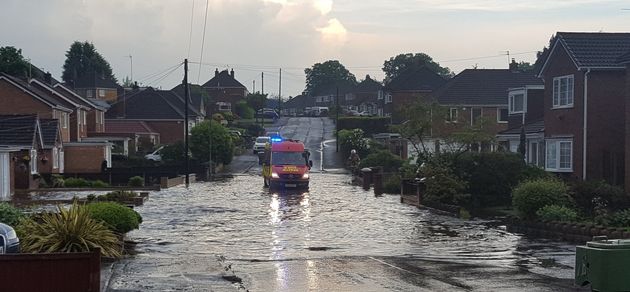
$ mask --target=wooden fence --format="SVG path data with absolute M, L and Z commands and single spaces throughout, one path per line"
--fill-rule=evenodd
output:
M 95 292 L 100 290 L 100 249 L 89 253 L 69 253 L 47 254 L 10 254 L 0 255 L 0 286 L 2 291 L 50 291 L 79 292 Z

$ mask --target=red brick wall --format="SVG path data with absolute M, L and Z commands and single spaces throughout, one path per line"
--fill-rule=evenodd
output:
M 172 144 L 178 141 L 184 141 L 184 130 L 185 130 L 183 121 L 147 121 L 146 123 L 153 129 L 160 134 L 160 142 L 163 144 Z
M 444 108 L 446 114 L 450 108 L 458 108 L 458 116 L 457 123 L 446 122 L 442 119 L 440 119 L 433 124 L 433 137 L 445 137 L 455 132 L 471 127 L 471 113 L 473 108 L 481 108 L 479 107 L 471 107 L 451 106 L 445 105 Z M 481 107 L 482 111 L 482 120 L 483 118 L 482 128 L 485 132 L 495 136 L 499 132 L 507 129 L 507 123 L 497 123 L 497 107 Z
M 64 173 L 100 173 L 102 164 L 105 159 L 105 146 L 64 146 L 65 158 L 65 165 Z
M 583 72 L 578 71 L 564 49 L 558 48 L 551 57 L 546 72 L 544 72 L 545 89 L 544 98 L 544 109 L 545 137 L 548 138 L 556 136 L 573 136 L 573 172 L 568 175 L 574 178 L 582 178 L 582 147 L 583 137 L 582 132 L 583 124 L 582 120 L 583 114 Z M 553 78 L 560 76 L 570 75 L 574 73 L 574 107 L 566 109 L 552 109 L 553 103 Z
M 39 153 L 38 162 L 38 169 L 39 173 L 46 174 L 55 173 L 59 173 L 59 169 L 57 168 L 53 168 L 53 150 L 51 149 L 46 149 Z M 41 160 L 42 156 L 42 153 L 48 159 L 46 163 L 45 163 Z M 59 163 L 58 166 L 61 162 L 57 162 Z
M 40 118 L 52 118 L 52 109 L 48 106 L 34 97 L 14 86 L 4 80 L 0 80 L 0 100 L 2 100 L 2 105 L 0 108 L 0 114 L 36 114 L 40 116 Z
M 100 133 L 104 132 L 104 120 L 99 123 L 98 122 L 97 115 L 102 111 L 98 111 L 93 109 L 94 110 L 90 110 L 87 114 L 87 132 L 92 133 Z

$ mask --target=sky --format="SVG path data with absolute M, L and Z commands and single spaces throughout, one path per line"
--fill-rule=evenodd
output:
M 339 60 L 361 81 L 367 74 L 379 80 L 383 79 L 382 65 L 384 61 L 398 54 L 423 52 L 456 73 L 468 68 L 508 68 L 507 50 L 518 61 L 534 62 L 537 51 L 547 45 L 550 37 L 557 31 L 621 32 L 630 31 L 630 9 L 629 1 L 605 0 L 534 0 L 524 1 L 502 0 L 0 0 L 0 46 L 12 46 L 22 49 L 23 55 L 35 65 L 60 78 L 66 52 L 74 41 L 90 41 L 112 66 L 115 76 L 120 80 L 133 75 L 133 79 L 146 86 L 170 89 L 182 81 L 184 67 L 178 67 L 186 57 L 190 60 L 189 82 L 202 84 L 214 76 L 214 70 L 234 69 L 236 78 L 251 91 L 260 91 L 264 73 L 264 92 L 276 97 L 280 88 L 278 71 L 282 68 L 281 93 L 284 98 L 301 93 L 304 88 L 304 68 L 329 60 Z

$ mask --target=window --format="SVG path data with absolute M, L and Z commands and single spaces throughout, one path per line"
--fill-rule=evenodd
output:
M 57 147 L 53 147 L 52 154 L 52 158 L 53 168 L 55 169 L 59 168 L 59 161 L 58 157 L 59 153 L 58 154 L 58 149 Z
M 392 95 L 389 93 L 388 92 L 385 96 L 385 103 L 392 103 Z
M 377 99 L 380 100 L 382 100 L 384 96 L 383 93 L 383 91 L 381 90 L 378 91 L 378 95 Z
M 30 162 L 31 170 L 31 174 L 37 174 L 38 172 L 38 165 L 37 150 L 35 149 L 31 149 L 30 152 L 30 157 L 31 161 Z
M 572 140 L 547 140 L 546 163 L 546 170 L 550 171 L 563 172 L 572 172 Z
M 482 109 L 483 108 L 472 108 L 471 113 L 471 126 L 480 125 L 481 125 Z
M 61 121 L 60 121 L 61 123 L 63 128 L 68 128 L 68 114 L 66 113 L 62 113 L 61 116 Z
M 510 114 L 514 114 L 523 113 L 524 111 L 524 94 L 522 93 L 510 93 L 508 101 L 509 108 L 509 112 Z
M 553 80 L 553 108 L 572 107 L 574 100 L 574 75 L 567 75 L 569 76 L 555 77 Z
M 507 108 L 497 108 L 497 123 L 507 123 L 508 121 L 508 115 L 509 113 Z
M 99 89 L 98 92 L 98 96 L 102 98 L 103 97 L 105 97 L 105 90 L 103 89 Z
M 450 108 L 448 113 L 447 118 L 446 116 L 448 122 L 456 123 L 458 118 L 458 109 L 456 108 Z
M 86 93 L 87 98 L 91 98 L 93 97 L 93 93 L 92 90 L 87 90 Z

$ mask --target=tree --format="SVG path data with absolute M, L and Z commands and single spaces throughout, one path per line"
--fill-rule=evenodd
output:
M 337 60 L 330 60 L 323 63 L 316 63 L 310 68 L 306 68 L 304 71 L 306 75 L 306 86 L 304 94 L 309 95 L 313 94 L 319 87 L 332 84 L 334 85 L 347 84 L 355 85 L 357 82 L 356 77 L 351 73 Z
M 431 156 L 431 151 L 427 147 L 427 139 L 431 137 L 433 125 L 434 122 L 443 121 L 446 114 L 445 109 L 440 106 L 436 103 L 430 103 L 422 101 L 419 101 L 404 108 L 402 114 L 404 118 L 405 122 L 399 125 L 393 126 L 393 130 L 401 134 L 402 137 L 409 140 L 416 153 L 417 159 L 423 161 L 427 159 Z
M 523 61 L 520 61 L 517 65 L 518 70 L 523 72 L 527 71 L 531 71 L 535 68 L 534 67 L 531 63 Z
M 430 56 L 424 53 L 418 53 L 414 54 L 410 53 L 400 54 L 385 61 L 382 69 L 385 73 L 385 81 L 388 82 L 400 75 L 403 72 L 407 70 L 421 67 L 425 67 L 441 76 L 449 78 L 453 76 L 453 72 L 449 68 L 440 66 L 439 63 L 435 62 Z
M 537 59 L 533 66 L 533 70 L 537 75 L 542 68 L 542 67 L 549 54 L 552 47 L 555 42 L 556 36 L 552 35 L 550 38 L 548 46 L 545 46 L 542 50 L 537 52 Z
M 82 43 L 77 41 L 75 41 L 66 53 L 66 59 L 63 68 L 62 78 L 64 82 L 71 84 L 75 81 L 85 76 L 90 76 L 90 74 L 94 74 L 97 76 L 102 76 L 107 79 L 117 82 L 110 65 L 96 50 L 93 44 L 86 41 Z
M 231 137 L 226 128 L 215 121 L 205 121 L 195 126 L 191 131 L 190 147 L 193 157 L 201 161 L 209 161 L 209 153 L 211 153 L 212 162 L 227 164 L 231 163 L 233 157 L 234 145 Z
M 22 50 L 11 46 L 4 47 L 0 47 L 0 71 L 16 77 L 23 77 L 28 76 L 29 64 L 22 55 Z
M 260 109 L 264 108 L 267 102 L 267 94 L 263 94 L 258 92 L 259 93 L 251 93 L 247 95 L 245 99 L 248 105 L 256 111 L 260 110 Z
M 253 119 L 254 117 L 254 112 L 253 108 L 248 105 L 246 101 L 239 101 L 235 106 L 235 111 L 238 116 L 242 119 Z

